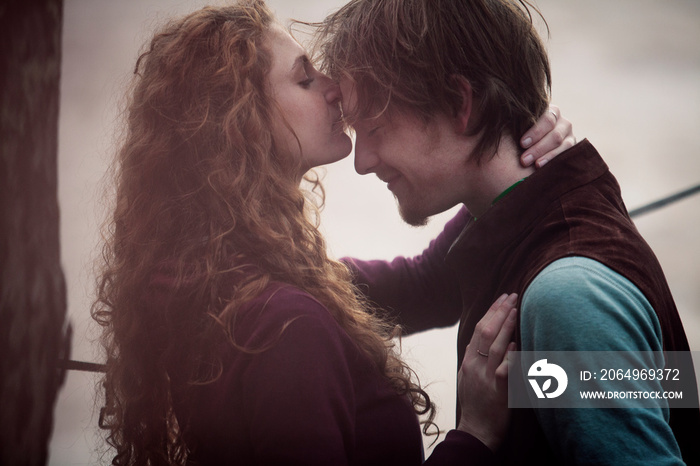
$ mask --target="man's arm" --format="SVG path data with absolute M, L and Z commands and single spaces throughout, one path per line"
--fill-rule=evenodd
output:
M 552 263 L 538 275 L 524 293 L 521 308 L 521 338 L 523 351 L 662 351 L 661 330 L 656 314 L 640 290 L 627 279 L 596 261 L 581 257 L 570 257 Z M 536 412 L 538 420 L 552 448 L 564 464 L 683 464 L 680 451 L 668 421 L 668 407 L 655 408 L 622 408 L 540 409 Z
M 420 255 L 411 258 L 398 257 L 390 261 L 371 260 L 367 261 L 350 258 L 342 259 L 353 270 L 354 280 L 360 291 L 366 295 L 370 302 L 389 312 L 408 334 L 433 328 L 450 326 L 458 322 L 462 309 L 462 302 L 459 288 L 454 271 L 445 266 L 445 258 L 449 249 L 464 227 L 470 216 L 464 207 L 446 225 L 443 231 Z

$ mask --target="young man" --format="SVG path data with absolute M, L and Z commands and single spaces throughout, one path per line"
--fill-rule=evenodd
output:
M 519 163 L 530 151 L 521 151 L 516 140 L 548 107 L 550 73 L 547 55 L 534 27 L 526 3 L 504 0 L 353 0 L 325 21 L 319 32 L 327 71 L 341 81 L 346 115 L 356 131 L 355 166 L 359 174 L 375 173 L 395 195 L 403 219 L 414 226 L 460 203 L 466 206 L 419 257 L 380 261 L 349 261 L 370 300 L 394 312 L 409 333 L 460 322 L 457 357 L 460 361 L 477 322 L 490 303 L 503 292 L 516 292 L 521 296 L 517 344 L 521 351 L 689 351 L 687 339 L 659 263 L 628 217 L 615 179 L 589 141 L 580 142 L 539 171 Z M 498 455 L 504 463 L 682 464 L 700 462 L 696 439 L 700 438 L 700 414 L 697 409 L 669 409 L 662 403 L 657 409 L 513 409 L 510 432 Z

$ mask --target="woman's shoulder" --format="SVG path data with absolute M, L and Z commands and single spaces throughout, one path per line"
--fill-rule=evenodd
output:
M 308 292 L 292 285 L 280 282 L 271 282 L 259 295 L 254 298 L 243 307 L 242 312 L 253 317 L 265 315 L 271 317 L 289 317 L 306 316 L 322 318 L 330 315 L 326 307 L 318 300 Z
M 303 339 L 305 334 L 317 333 L 321 331 L 333 334 L 345 334 L 342 329 L 332 316 L 326 306 L 308 292 L 289 284 L 278 282 L 271 282 L 265 290 L 241 308 L 237 320 L 239 329 L 250 334 L 280 333 L 290 331 Z

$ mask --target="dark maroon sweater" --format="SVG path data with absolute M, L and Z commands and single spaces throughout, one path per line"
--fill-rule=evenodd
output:
M 348 464 L 417 465 L 421 463 L 422 442 L 418 421 L 407 399 L 398 396 L 322 304 L 309 295 L 291 286 L 274 284 L 239 312 L 235 325 L 236 344 L 249 348 L 269 348 L 256 354 L 245 354 L 226 344 L 221 347 L 225 370 L 217 382 L 192 388 L 174 400 L 178 418 L 184 421 L 187 441 L 194 446 L 194 458 L 202 464 L 287 465 L 344 465 Z
M 219 344 L 223 363 L 223 373 L 214 383 L 196 386 L 178 384 L 178 369 L 176 363 L 170 370 L 175 410 L 194 460 L 203 465 L 239 464 L 244 465 L 420 465 L 422 460 L 422 441 L 418 420 L 407 398 L 399 396 L 322 304 L 308 294 L 289 285 L 274 283 L 237 313 L 234 332 L 237 345 L 251 349 L 268 348 L 263 351 L 247 354 L 235 349 L 228 341 Z M 485 446 L 468 434 L 453 431 L 435 451 L 428 464 L 437 465 L 464 464 L 457 461 L 471 458 L 470 464 L 489 464 L 493 456 Z M 156 291 L 164 301 L 161 305 L 182 307 L 183 302 Z

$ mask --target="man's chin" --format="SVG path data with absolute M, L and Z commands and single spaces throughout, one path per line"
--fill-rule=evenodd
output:
M 415 227 L 421 227 L 427 225 L 429 217 L 419 212 L 410 209 L 402 207 L 400 203 L 397 202 L 401 218 L 408 224 Z

